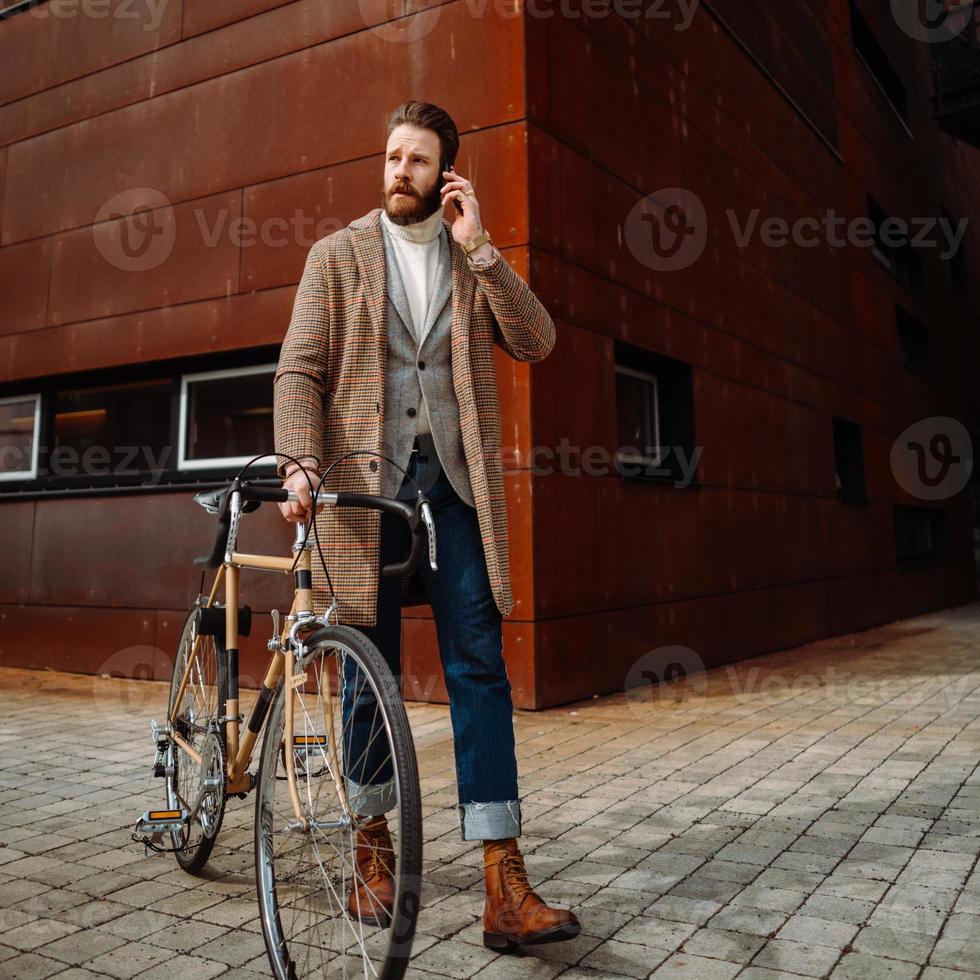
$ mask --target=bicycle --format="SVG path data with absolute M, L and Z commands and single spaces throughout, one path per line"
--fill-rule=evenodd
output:
M 199 873 L 212 853 L 230 796 L 244 798 L 255 789 L 255 869 L 262 930 L 273 974 L 278 978 L 362 975 L 398 980 L 408 967 L 420 902 L 421 862 L 421 796 L 415 751 L 405 708 L 392 672 L 375 645 L 355 628 L 330 622 L 337 599 L 322 617 L 313 612 L 310 528 L 319 506 L 367 507 L 399 514 L 410 525 L 413 545 L 405 561 L 381 569 L 384 576 L 410 574 L 419 565 L 427 539 L 429 564 L 436 570 L 434 521 L 428 499 L 419 489 L 415 503 L 358 493 L 314 491 L 310 522 L 297 522 L 292 558 L 236 551 L 240 519 L 266 502 L 299 501 L 295 491 L 242 480 L 241 473 L 228 485 L 195 494 L 193 499 L 219 518 L 213 551 L 193 563 L 205 567 L 198 596 L 187 615 L 178 645 L 165 724 L 152 723 L 155 775 L 166 780 L 166 808 L 144 812 L 132 837 L 148 848 L 173 851 L 181 869 Z M 247 723 L 239 712 L 238 637 L 251 634 L 251 608 L 240 605 L 240 571 L 245 568 L 295 574 L 294 601 L 281 629 L 279 611 L 273 610 L 269 665 Z M 390 854 L 371 853 L 371 859 L 384 861 L 394 880 L 394 898 L 390 910 L 367 891 L 359 860 L 358 831 L 373 818 L 361 809 L 387 811 L 392 843 Z M 248 771 L 262 727 L 266 727 L 257 772 Z M 205 568 L 218 568 L 209 595 L 203 594 Z

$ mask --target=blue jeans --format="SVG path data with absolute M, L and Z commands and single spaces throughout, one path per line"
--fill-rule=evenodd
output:
M 407 473 L 419 484 L 431 502 L 436 533 L 438 571 L 433 572 L 425 555 L 420 569 L 434 614 L 440 654 L 450 704 L 458 793 L 457 815 L 462 840 L 497 839 L 521 836 L 521 825 L 511 688 L 502 652 L 502 619 L 491 591 L 476 510 L 459 497 L 442 468 L 430 439 L 422 439 L 411 458 Z M 374 700 L 349 657 L 344 662 L 343 697 L 344 757 L 352 763 L 344 770 L 352 810 L 363 815 L 377 815 L 393 809 L 397 804 L 386 737 L 379 733 Z M 381 523 L 378 610 L 375 627 L 356 627 L 377 645 L 401 687 L 401 578 L 380 576 L 380 566 L 403 560 L 410 548 L 409 528 L 401 517 L 382 512 Z M 414 501 L 416 488 L 406 477 L 396 497 Z

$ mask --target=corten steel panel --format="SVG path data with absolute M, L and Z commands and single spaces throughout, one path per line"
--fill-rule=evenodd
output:
M 597 694 L 619 691 L 639 680 L 645 654 L 664 646 L 681 645 L 693 652 L 683 656 L 695 666 L 713 667 L 752 655 L 805 643 L 826 634 L 826 599 L 824 583 L 808 583 L 781 589 L 703 597 L 648 606 L 623 608 L 586 615 L 549 619 L 535 625 L 538 660 L 539 694 L 538 707 L 548 707 Z
M 365 19 L 355 0 L 331 0 L 304 0 L 184 41 L 104 69 L 60 86 L 0 107 L 0 143 L 13 142 L 154 97 L 287 54 L 364 28 Z M 204 3 L 201 12 L 210 8 Z
M 182 305 L 0 337 L 0 381 L 83 370 L 276 343 L 280 343 L 288 325 L 297 287 L 288 287 Z
M 57 606 L 8 605 L 0 608 L 0 665 L 122 676 L 138 676 L 146 678 L 161 678 L 167 675 L 167 658 L 155 644 L 154 631 L 155 614 L 153 610 L 133 609 L 116 609 Z
M 200 585 L 201 570 L 193 565 L 193 558 L 210 552 L 216 528 L 215 518 L 193 502 L 191 492 L 184 492 L 41 501 L 37 506 L 31 573 L 31 602 L 48 605 L 90 605 L 180 609 L 189 607 Z M 241 550 L 289 556 L 293 536 L 280 514 L 267 505 L 242 520 Z M 246 602 L 258 610 L 291 599 L 291 580 L 283 573 L 251 571 L 242 573 L 242 587 Z M 208 570 L 205 587 L 209 590 L 215 571 Z
M 448 699 L 434 621 L 402 617 L 402 695 L 407 700 L 448 704 Z M 534 652 L 534 624 L 527 622 L 512 622 L 509 618 L 503 622 L 503 652 L 515 707 L 528 709 L 539 707 L 535 694 Z
M 5 557 L 0 564 L 0 603 L 20 603 L 29 601 L 28 593 L 33 535 L 33 521 L 35 505 L 34 501 L 17 501 L 0 504 L 0 553 Z
M 187 38 L 245 19 L 291 2 L 294 0 L 183 0 L 184 11 L 183 20 L 183 37 Z
M 51 238 L 38 240 L 0 249 L 0 284 L 2 284 L 3 300 L 0 306 L 0 334 L 9 334 L 42 328 L 46 323 L 52 243 Z M 2 200 L 2 187 L 0 187 L 0 200 Z
M 367 158 L 250 187 L 245 190 L 244 215 L 249 227 L 249 246 L 242 249 L 242 290 L 259 289 L 299 281 L 308 251 L 315 241 L 343 228 L 352 220 L 380 206 L 385 162 L 382 145 L 378 152 Z M 472 181 L 479 197 L 482 224 L 491 232 L 495 244 L 502 249 L 528 241 L 528 200 L 524 176 L 527 170 L 526 129 L 519 123 L 463 136 L 455 165 L 457 173 Z M 456 216 L 455 209 L 447 205 L 442 216 L 452 224 Z M 379 139 L 384 140 L 383 127 L 379 127 Z
M 0 101 L 9 102 L 165 46 L 180 39 L 181 2 L 153 3 L 148 0 L 135 0 L 116 11 L 117 3 L 107 10 L 101 3 L 92 7 L 95 16 L 90 15 L 87 4 L 45 4 L 5 22 L 2 41 L 3 55 L 0 61 Z
M 104 221 L 96 226 L 58 235 L 54 246 L 49 323 L 56 325 L 226 296 L 238 292 L 239 254 L 237 224 L 241 215 L 241 194 L 237 191 L 171 207 L 165 206 L 146 213 L 155 240 L 162 243 L 159 256 L 153 244 L 146 252 L 148 269 L 138 264 L 142 251 L 133 257 L 133 249 L 143 248 L 144 230 L 135 231 L 130 217 Z
M 383 143 L 383 125 L 389 111 L 409 94 L 391 83 L 404 72 L 405 45 L 390 43 L 369 30 L 100 116 L 83 126 L 74 126 L 18 144 L 10 150 L 3 241 L 12 241 L 88 224 L 111 196 L 132 187 L 157 188 L 175 203 L 377 152 Z M 522 33 L 521 20 L 492 16 L 473 21 L 462 3 L 444 10 L 423 44 L 411 45 L 412 74 L 426 79 L 432 100 L 446 103 L 463 131 L 517 118 L 523 113 Z M 359 98 L 353 101 L 339 79 L 359 78 Z M 86 168 L 65 170 L 63 159 L 85 159 Z M 263 139 L 255 141 L 253 119 L 263 119 Z M 182 147 L 180 168 L 172 163 L 175 140 Z M 469 84 L 460 87 L 456 74 L 464 65 Z M 317 99 L 296 95 L 317 92 Z

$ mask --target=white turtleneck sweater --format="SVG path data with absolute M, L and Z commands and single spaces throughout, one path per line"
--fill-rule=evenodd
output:
M 425 220 L 402 226 L 392 221 L 382 208 L 381 219 L 390 233 L 395 256 L 407 296 L 420 347 L 425 338 L 423 330 L 438 267 L 439 249 L 439 236 L 442 231 L 442 210 L 438 209 Z M 416 433 L 427 433 L 431 431 L 428 412 L 423 394 L 422 403 L 416 419 Z

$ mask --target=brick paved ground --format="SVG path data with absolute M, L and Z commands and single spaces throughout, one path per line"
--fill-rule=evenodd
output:
M 721 668 L 675 688 L 644 688 L 542 713 L 517 713 L 528 872 L 546 899 L 575 906 L 584 930 L 575 941 L 530 949 L 526 958 L 500 957 L 482 947 L 482 855 L 479 845 L 459 841 L 447 708 L 411 705 L 424 779 L 426 883 L 413 975 L 487 978 L 680 977 L 759 980 L 784 976 L 941 979 L 980 974 L 980 774 L 980 604 Z M 144 858 L 128 832 L 137 813 L 157 801 L 160 783 L 148 777 L 147 718 L 161 713 L 162 685 L 4 670 L 0 748 L 0 977 L 232 977 L 267 975 L 251 870 L 251 803 L 233 803 L 207 878 L 189 878 L 165 855 Z

